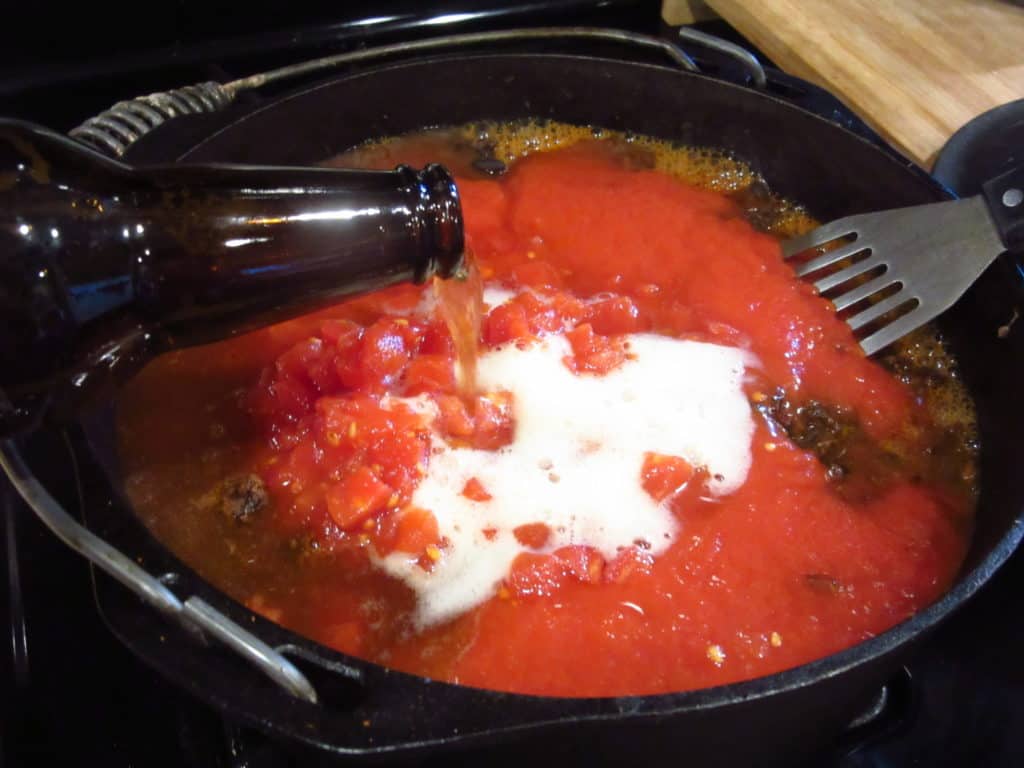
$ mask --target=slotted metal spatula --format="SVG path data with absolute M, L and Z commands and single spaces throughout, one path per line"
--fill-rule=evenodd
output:
M 835 291 L 831 298 L 838 311 L 850 310 L 847 322 L 854 330 L 868 333 L 859 341 L 866 354 L 873 354 L 932 319 L 951 306 L 1002 252 L 1024 247 L 1024 166 L 1020 166 L 984 184 L 982 193 L 974 197 L 846 217 L 824 225 L 808 233 L 783 243 L 783 253 L 787 259 L 839 240 L 838 246 L 795 265 L 797 275 L 809 279 L 821 293 Z

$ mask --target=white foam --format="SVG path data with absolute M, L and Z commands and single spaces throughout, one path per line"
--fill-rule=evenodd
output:
M 572 351 L 563 336 L 551 336 L 522 351 L 512 344 L 480 357 L 479 378 L 484 390 L 509 390 L 514 396 L 515 440 L 497 452 L 453 447 L 435 434 L 429 469 L 412 497 L 412 505 L 433 511 L 441 534 L 450 542 L 429 574 L 408 554 L 394 553 L 378 560 L 379 565 L 411 586 L 418 595 L 417 624 L 424 626 L 448 620 L 493 596 L 516 556 L 529 549 L 517 541 L 512 531 L 523 524 L 545 522 L 553 533 L 542 552 L 573 544 L 593 546 L 609 559 L 641 538 L 650 544 L 654 556 L 665 550 L 677 534 L 678 520 L 664 505 L 657 504 L 641 487 L 641 472 L 646 451 L 677 456 L 708 470 L 710 492 L 726 495 L 744 483 L 751 462 L 750 445 L 754 424 L 742 387 L 746 364 L 753 362 L 747 352 L 729 347 L 643 334 L 627 337 L 634 357 L 604 376 L 572 374 L 562 361 Z M 468 480 L 475 476 L 493 499 L 476 503 L 460 494 Z M 495 531 L 491 539 L 483 534 L 486 528 Z
M 483 289 L 483 301 L 488 307 L 491 310 L 509 301 L 519 293 L 499 286 L 489 285 Z

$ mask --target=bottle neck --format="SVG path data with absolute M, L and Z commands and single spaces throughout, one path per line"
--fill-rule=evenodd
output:
M 422 282 L 436 276 L 449 277 L 461 266 L 463 247 L 461 212 L 452 176 L 438 165 L 416 172 L 405 166 L 392 171 L 174 166 L 147 171 L 136 178 L 143 183 L 126 215 L 135 218 L 118 227 L 137 240 L 132 267 L 133 302 L 148 328 L 160 337 L 161 348 L 172 348 L 217 340 L 307 312 L 350 296 L 401 282 Z
M 47 408 L 67 419 L 80 402 L 108 390 L 155 354 L 174 348 L 218 340 L 311 311 L 349 296 L 402 282 L 450 276 L 461 267 L 463 246 L 461 209 L 452 177 L 438 165 L 417 173 L 406 166 L 390 171 L 222 166 L 174 166 L 134 169 L 99 156 L 58 135 L 20 123 L 0 121 L 0 435 L 35 421 Z

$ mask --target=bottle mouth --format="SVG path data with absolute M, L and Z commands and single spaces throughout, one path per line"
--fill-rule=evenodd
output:
M 416 282 L 423 282 L 433 276 L 448 278 L 457 274 L 463 269 L 465 244 L 461 202 L 454 178 L 448 170 L 439 164 L 431 164 L 415 175 L 419 194 L 418 211 L 423 239 L 421 251 L 425 257 L 416 274 Z

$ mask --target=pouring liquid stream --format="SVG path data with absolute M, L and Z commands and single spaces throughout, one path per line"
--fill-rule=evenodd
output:
M 458 394 L 467 405 L 471 406 L 477 393 L 477 364 L 481 324 L 483 313 L 483 282 L 479 270 L 471 253 L 467 250 L 464 255 L 463 266 L 449 279 L 434 278 L 433 287 L 438 309 L 453 339 L 456 350 L 456 382 Z

